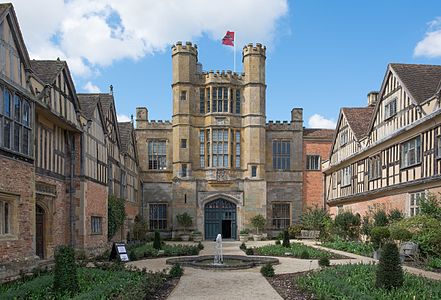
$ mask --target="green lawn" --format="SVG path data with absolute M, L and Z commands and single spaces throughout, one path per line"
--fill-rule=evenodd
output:
M 377 267 L 374 265 L 365 265 L 360 264 L 356 265 L 341 265 L 324 269 L 318 272 L 313 272 L 305 276 L 295 278 L 297 284 L 304 289 L 313 292 L 318 299 L 330 299 L 349 300 L 353 299 L 364 300 L 394 300 L 398 299 L 403 300 L 410 299 L 408 300 L 419 299 L 417 300 L 441 299 L 441 282 L 405 273 L 405 281 L 403 287 L 389 292 L 384 290 L 375 288 L 375 272 Z
M 4 284 L 0 286 L 0 299 L 106 299 L 110 298 L 125 299 L 143 299 L 150 296 L 167 280 L 167 276 L 163 273 L 150 273 L 138 271 L 130 271 L 121 269 L 115 270 L 109 270 L 85 268 L 77 268 L 80 289 L 78 294 L 73 297 L 66 295 L 57 295 L 52 292 L 53 277 L 53 273 L 48 273 L 26 280 L 19 281 L 9 284 Z
M 341 258 L 338 256 L 326 251 L 321 250 L 308 246 L 298 243 L 291 243 L 289 248 L 284 247 L 281 245 L 267 245 L 255 248 L 254 249 L 254 255 L 275 256 L 286 256 L 285 253 L 290 253 L 294 257 L 299 258 L 303 258 L 318 259 L 322 257 L 335 258 Z M 302 257 L 303 252 L 307 253 L 308 257 Z

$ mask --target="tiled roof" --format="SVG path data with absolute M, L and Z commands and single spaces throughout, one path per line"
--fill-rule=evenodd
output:
M 314 138 L 333 139 L 333 138 L 335 131 L 334 129 L 330 129 L 312 128 L 304 128 L 303 133 L 303 137 Z
M 369 132 L 369 127 L 371 119 L 375 109 L 375 108 L 370 106 L 368 107 L 344 108 L 342 110 L 344 114 L 349 125 L 354 133 L 357 140 L 359 140 L 366 136 Z
M 62 69 L 65 65 L 65 61 L 55 60 L 31 60 L 31 67 L 37 77 L 41 80 L 46 84 L 53 84 L 57 76 Z
M 408 64 L 398 64 L 394 63 L 389 66 L 394 70 L 405 86 L 409 91 L 411 95 L 418 104 L 428 99 L 434 95 L 438 90 L 439 85 L 441 80 L 441 66 L 439 65 Z
M 95 94 L 77 94 L 78 98 L 83 115 L 89 120 L 91 120 L 93 116 L 94 112 L 99 100 L 99 95 Z
M 126 152 L 128 151 L 128 147 L 130 140 L 133 128 L 132 123 L 130 122 L 118 122 L 119 134 L 120 132 L 121 148 L 122 152 Z

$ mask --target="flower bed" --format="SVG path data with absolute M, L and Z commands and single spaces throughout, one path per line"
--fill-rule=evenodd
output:
M 354 241 L 334 240 L 336 241 L 322 243 L 321 246 L 337 250 L 345 251 L 351 253 L 363 256 L 372 257 L 372 254 L 374 250 L 372 244 L 370 244 Z
M 132 261 L 147 258 L 168 257 L 177 256 L 198 255 L 200 251 L 199 245 L 166 245 L 168 244 L 163 245 L 161 250 L 158 250 L 153 247 L 153 243 L 147 243 L 139 245 L 128 248 L 129 256 Z
M 52 291 L 53 279 L 53 274 L 50 272 L 35 277 L 22 280 L 0 286 L 0 299 L 105 299 L 109 298 L 126 299 L 151 299 L 170 278 L 166 274 L 161 272 L 155 273 L 140 271 L 125 270 L 121 267 L 117 269 L 78 268 L 79 291 L 73 298 L 68 295 L 57 295 Z
M 319 299 L 372 299 L 383 300 L 406 299 L 441 299 L 441 282 L 405 273 L 405 278 L 404 285 L 400 288 L 387 291 L 382 289 L 374 288 L 375 284 L 375 272 L 377 267 L 374 265 L 365 265 L 359 264 L 357 265 L 341 265 L 325 269 L 318 272 L 312 272 L 307 275 L 296 278 L 296 284 L 306 291 L 314 293 L 315 297 Z
M 272 256 L 286 256 L 286 253 L 289 253 L 289 255 L 297 258 L 314 259 L 318 259 L 323 257 L 334 258 L 342 258 L 341 256 L 325 251 L 321 250 L 308 246 L 298 243 L 291 243 L 289 247 L 284 247 L 281 245 L 267 245 L 255 248 L 253 248 L 255 255 Z M 307 255 L 304 254 L 307 253 Z

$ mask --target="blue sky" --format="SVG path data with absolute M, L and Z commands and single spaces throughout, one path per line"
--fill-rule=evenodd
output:
M 74 75 L 77 91 L 108 91 L 108 85 L 113 84 L 118 113 L 127 116 L 133 114 L 137 106 L 148 106 L 150 119 L 171 119 L 171 44 L 179 40 L 190 40 L 198 45 L 199 59 L 205 70 L 221 70 L 234 68 L 232 47 L 222 46 L 220 40 L 227 29 L 237 32 L 237 71 L 241 71 L 241 47 L 248 42 L 263 42 L 267 47 L 267 120 L 289 120 L 291 107 L 300 107 L 304 109 L 305 126 L 332 126 L 341 107 L 365 106 L 368 91 L 379 90 L 388 62 L 441 64 L 441 1 L 421 1 L 424 5 L 412 0 L 330 1 L 238 0 L 215 3 L 201 0 L 176 1 L 172 0 L 155 1 L 77 0 L 42 0 L 47 7 L 53 7 L 42 17 L 34 18 L 35 10 L 27 0 L 13 1 L 31 57 L 67 59 Z M 63 14 L 67 7 L 70 14 Z

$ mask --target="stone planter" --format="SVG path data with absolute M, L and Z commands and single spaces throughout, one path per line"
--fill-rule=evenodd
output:
M 190 235 L 188 234 L 184 234 L 180 235 L 181 240 L 184 241 L 189 241 L 190 237 Z
M 194 234 L 192 235 L 193 239 L 194 242 L 198 242 L 202 241 L 202 234 L 200 233 L 196 234 Z
M 247 242 L 249 238 L 249 234 L 239 234 L 239 240 L 242 242 Z
M 256 233 L 254 236 L 253 234 L 253 240 L 256 241 L 261 241 L 262 239 L 262 235 L 260 234 L 257 235 Z

